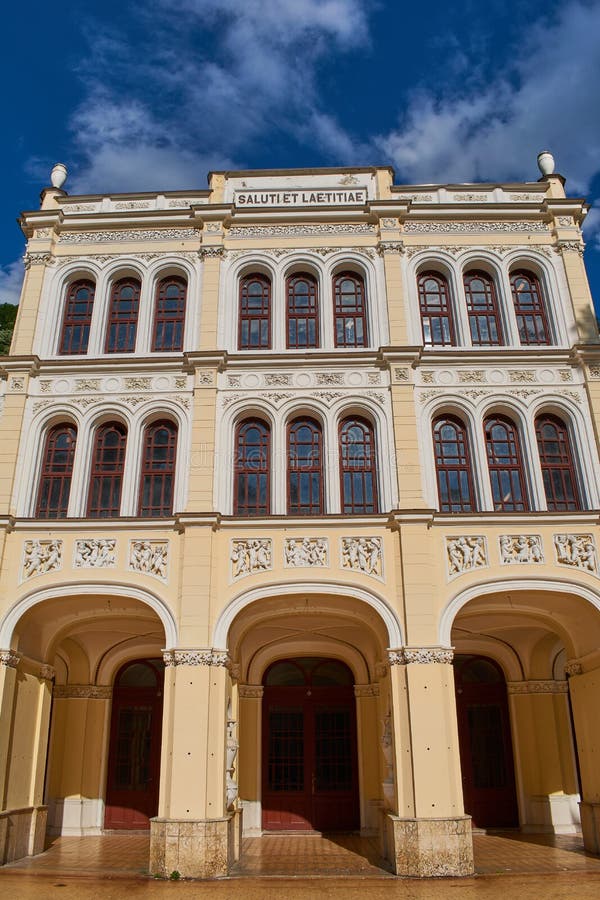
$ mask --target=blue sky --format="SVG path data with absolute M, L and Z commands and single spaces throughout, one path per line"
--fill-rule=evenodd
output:
M 586 223 L 586 261 L 595 299 L 600 304 L 600 0 L 431 0 L 421 3 L 386 0 L 147 0 L 141 2 L 85 0 L 52 4 L 35 1 L 13 6 L 4 20 L 3 54 L 0 60 L 5 136 L 0 147 L 4 177 L 0 223 L 0 300 L 17 301 L 22 272 L 23 239 L 14 221 L 21 209 L 37 208 L 52 165 L 61 160 L 70 168 L 66 187 L 71 193 L 204 188 L 208 169 L 393 164 L 398 183 L 537 180 L 537 151 L 551 149 L 571 196 L 586 196 L 593 206 Z

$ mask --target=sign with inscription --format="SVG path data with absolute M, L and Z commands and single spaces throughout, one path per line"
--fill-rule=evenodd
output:
M 235 190 L 234 195 L 234 202 L 237 207 L 244 207 L 253 208 L 271 206 L 319 206 L 350 205 L 363 206 L 367 201 L 368 195 L 366 187 L 360 187 L 349 189 L 322 188 L 279 190 L 263 189 L 247 191 Z

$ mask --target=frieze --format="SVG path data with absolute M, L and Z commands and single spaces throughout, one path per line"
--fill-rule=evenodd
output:
M 329 565 L 328 556 L 328 542 L 326 538 L 306 538 L 286 538 L 284 545 L 284 554 L 285 566 L 290 568 L 307 567 L 326 567 Z
M 435 647 L 427 647 L 423 648 L 402 648 L 388 651 L 388 665 L 427 664 L 451 664 L 454 656 L 454 650 L 451 648 Z
M 63 212 L 67 214 L 73 212 L 93 212 L 99 210 L 99 204 L 92 203 L 88 204 L 79 204 L 66 204 L 62 206 Z
M 41 540 L 35 539 L 25 541 L 23 552 L 23 565 L 22 570 L 23 580 L 57 571 L 62 568 L 62 540 Z
M 213 258 L 222 259 L 226 257 L 227 252 L 225 248 L 221 246 L 207 246 L 205 247 L 201 247 L 198 253 L 199 257 L 204 260 Z
M 51 237 L 52 233 L 52 228 L 40 228 L 34 230 L 33 237 L 35 239 L 47 239 Z
M 264 383 L 268 386 L 288 386 L 292 384 L 292 375 L 281 373 L 273 373 L 264 375 Z
M 67 684 L 65 685 L 55 685 L 53 689 L 53 696 L 58 699 L 86 699 L 111 700 L 113 692 L 112 686 L 73 684 Z
M 524 222 L 476 221 L 470 222 L 407 222 L 404 227 L 404 232 L 417 234 L 426 233 L 455 233 L 459 232 L 468 233 L 547 233 L 548 229 L 545 223 L 539 222 Z
M 558 564 L 597 574 L 597 554 L 593 536 L 589 534 L 564 533 L 554 535 L 554 543 L 556 554 L 556 560 Z
M 224 408 L 232 403 L 237 401 L 241 399 L 243 395 L 238 393 L 233 393 L 221 398 L 221 403 Z
M 370 385 L 377 385 L 381 384 L 381 374 L 378 372 L 372 372 L 367 374 L 367 383 Z
M 197 374 L 197 381 L 198 385 L 203 386 L 212 386 L 214 383 L 214 373 L 210 370 L 199 370 Z
M 98 391 L 101 387 L 101 379 L 77 379 L 75 382 L 75 391 L 78 393 L 93 391 Z
M 543 392 L 539 389 L 513 389 L 506 392 L 511 396 L 521 397 L 519 398 L 526 400 L 533 396 L 537 396 Z
M 561 382 L 573 382 L 573 373 L 571 369 L 559 369 L 559 377 Z
M 52 265 L 56 262 L 55 258 L 51 252 L 27 252 L 23 257 L 24 268 L 27 270 L 33 265 L 46 265 L 44 264 Z
M 241 375 L 228 375 L 227 378 L 228 385 L 231 387 L 241 387 Z
M 396 194 L 397 199 L 405 200 L 409 200 L 415 202 L 433 202 L 433 194 L 422 194 L 414 193 L 412 194 Z
M 409 382 L 409 368 L 397 367 L 394 370 L 394 377 L 396 381 L 401 382 Z
M 66 232 L 60 235 L 59 240 L 63 244 L 124 243 L 122 242 L 183 240 L 198 239 L 199 232 L 194 228 L 186 228 L 148 229 L 141 229 L 106 231 L 96 231 Z
M 315 380 L 317 385 L 343 385 L 345 380 L 344 373 L 338 372 L 321 372 L 315 374 Z
M 166 668 L 181 666 L 191 666 L 196 667 L 200 666 L 229 667 L 230 661 L 227 651 L 214 650 L 206 647 L 206 649 L 176 649 L 163 652 L 163 659 Z
M 117 210 L 131 210 L 148 209 L 151 207 L 151 203 L 148 201 L 121 201 L 114 204 L 114 208 Z
M 337 391 L 314 391 L 311 396 L 316 399 L 325 401 L 329 405 L 338 399 L 344 396 L 344 393 Z
M 260 685 L 239 684 L 238 689 L 239 697 L 246 699 L 262 699 L 264 692 L 264 687 Z
M 568 660 L 564 668 L 565 674 L 570 677 L 581 675 L 583 672 L 583 668 L 582 663 L 578 660 Z
M 264 397 L 277 404 L 293 396 L 292 392 L 276 391 L 265 392 Z
M 370 576 L 383 578 L 383 558 L 382 539 L 378 537 L 366 537 L 344 537 L 340 538 L 341 562 L 341 568 L 347 570 L 358 572 Z
M 336 234 L 341 235 L 354 235 L 358 234 L 371 235 L 375 233 L 375 226 L 368 224 L 359 224 L 342 223 L 334 224 L 278 225 L 248 226 L 234 226 L 229 229 L 228 237 L 239 239 L 275 237 L 287 237 L 294 238 L 304 236 L 315 236 Z
M 516 202 L 540 202 L 545 199 L 545 193 L 514 193 L 509 195 L 509 199 Z
M 175 377 L 174 381 L 174 385 L 175 389 L 187 389 L 187 377 L 185 376 L 180 377 Z
M 13 649 L 4 649 L 0 651 L 0 665 L 9 668 L 17 668 L 22 655 Z
M 560 226 L 565 227 L 569 227 L 574 225 L 574 219 L 570 216 L 557 216 L 556 221 Z
M 600 366 L 596 366 L 590 365 L 589 368 L 589 374 L 590 378 L 600 378 Z
M 569 241 L 557 241 L 557 249 L 559 253 L 572 252 L 577 252 L 581 256 L 583 256 L 585 245 L 583 241 L 577 240 L 573 240 Z
M 405 250 L 404 242 L 400 240 L 396 241 L 380 241 L 377 245 L 377 253 L 382 256 L 387 253 L 403 254 Z
M 386 395 L 380 392 L 370 390 L 366 392 L 365 396 L 374 401 L 379 403 L 380 405 L 384 405 L 386 401 Z
M 74 568 L 106 568 L 116 566 L 116 539 L 97 539 L 80 539 L 75 541 L 74 562 Z
M 141 574 L 145 574 L 166 581 L 167 577 L 169 542 L 152 540 L 130 540 L 129 545 L 129 559 L 128 564 L 130 570 Z
M 234 580 L 238 578 L 266 571 L 272 569 L 272 539 L 232 539 L 230 557 L 232 565 L 232 576 Z
M 47 380 L 44 380 L 40 381 L 40 392 L 43 393 L 49 393 L 51 392 L 52 382 Z
M 546 680 L 530 680 L 532 681 L 507 682 L 507 694 L 568 694 L 568 684 L 566 681 Z
M 97 396 L 80 396 L 80 397 L 71 398 L 70 402 L 75 404 L 83 409 L 85 409 L 92 405 L 97 404 L 102 402 L 104 398 Z
M 357 698 L 377 698 L 379 695 L 379 684 L 355 684 L 354 689 L 354 696 Z
M 457 538 L 446 538 L 446 546 L 448 573 L 451 578 L 489 565 L 485 536 L 461 536 Z
M 147 391 L 152 389 L 152 379 L 148 377 L 129 377 L 124 380 L 126 390 L 137 390 Z
M 476 401 L 483 397 L 491 396 L 491 391 L 488 389 L 469 389 L 464 392 L 464 395 L 471 399 Z
M 455 193 L 453 196 L 453 200 L 456 202 L 485 202 L 489 201 L 490 197 L 487 193 Z
M 424 384 L 431 384 L 435 383 L 435 373 L 432 371 L 421 371 L 421 379 Z
M 509 381 L 512 383 L 536 383 L 536 374 L 534 370 L 513 370 L 509 372 Z
M 42 399 L 44 400 L 39 400 L 33 403 L 32 409 L 34 414 L 37 414 L 41 410 L 49 406 L 53 405 L 54 401 L 50 399 Z
M 386 218 L 381 219 L 381 227 L 385 229 L 393 229 L 398 228 L 399 224 L 399 219 L 395 218 Z
M 458 374 L 460 383 L 486 383 L 487 379 L 486 372 L 483 370 L 461 370 Z
M 502 564 L 543 563 L 544 561 L 542 546 L 542 540 L 540 535 L 503 535 L 499 536 L 500 558 Z

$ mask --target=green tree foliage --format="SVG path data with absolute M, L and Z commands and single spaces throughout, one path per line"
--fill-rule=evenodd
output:
M 8 303 L 0 303 L 0 355 L 7 355 L 9 352 L 16 317 L 18 308 L 17 305 Z

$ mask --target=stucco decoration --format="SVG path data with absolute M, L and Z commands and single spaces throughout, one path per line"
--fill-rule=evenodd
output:
M 378 684 L 358 684 L 354 686 L 354 695 L 358 698 L 374 698 L 378 697 L 380 692 Z
M 24 545 L 23 566 L 23 580 L 57 571 L 62 568 L 62 540 L 35 540 L 26 540 Z
M 471 221 L 460 221 L 458 222 L 407 222 L 404 226 L 404 232 L 409 233 L 419 234 L 426 233 L 499 233 L 548 233 L 548 228 L 544 222 L 532 222 Z
M 78 393 L 84 392 L 97 391 L 101 389 L 101 379 L 77 379 L 75 382 L 75 391 Z
M 27 270 L 33 265 L 37 265 L 54 264 L 56 260 L 50 252 L 27 252 L 23 257 L 24 268 Z
M 176 649 L 163 652 L 163 658 L 166 668 L 181 666 L 205 666 L 228 667 L 230 663 L 229 657 L 227 651 L 219 651 L 208 648 L 202 648 L 200 649 Z
M 513 370 L 509 372 L 509 379 L 511 383 L 535 383 L 537 379 L 535 370 Z
M 9 668 L 17 668 L 21 658 L 21 654 L 11 649 L 0 650 L 0 665 Z
M 77 684 L 68 684 L 66 685 L 55 685 L 53 689 L 53 697 L 60 699 L 88 699 L 111 700 L 113 691 L 112 686 L 87 685 Z
M 485 370 L 460 370 L 458 374 L 459 383 L 487 383 L 487 376 Z
M 264 692 L 264 687 L 261 685 L 246 685 L 238 685 L 238 691 L 240 698 L 249 699 L 262 699 Z
M 383 563 L 382 538 L 377 537 L 343 537 L 341 541 L 341 554 L 342 568 L 377 577 L 382 577 Z
M 341 235 L 356 234 L 374 234 L 375 226 L 368 224 L 349 224 L 317 224 L 295 225 L 234 226 L 229 229 L 228 236 L 232 238 L 241 238 L 290 237 L 294 238 L 304 236 L 337 234 Z
M 51 665 L 43 664 L 40 669 L 39 677 L 44 680 L 52 681 L 55 677 L 55 670 Z
M 181 240 L 198 238 L 199 232 L 194 228 L 167 228 L 163 229 L 143 229 L 104 231 L 66 232 L 60 235 L 60 243 L 65 244 L 122 243 L 132 241 L 162 241 Z
M 234 579 L 272 569 L 272 539 L 246 539 L 242 540 L 234 539 L 231 543 L 231 550 L 230 557 L 232 564 L 232 575 Z
M 451 577 L 463 574 L 489 565 L 485 538 L 481 536 L 462 536 L 457 538 L 446 538 L 446 544 L 448 572 Z
M 566 681 L 548 680 L 530 680 L 532 681 L 507 682 L 507 690 L 508 694 L 564 694 L 568 693 L 568 685 Z
M 116 539 L 83 539 L 75 541 L 74 568 L 97 568 L 114 567 L 116 564 Z
M 554 541 L 557 563 L 597 574 L 597 554 L 593 536 L 589 534 L 582 534 L 567 533 L 554 535 Z
M 328 542 L 326 538 L 289 538 L 285 540 L 284 550 L 285 566 L 294 568 L 297 567 L 328 566 Z
M 130 570 L 166 580 L 167 573 L 169 541 L 131 540 L 129 551 L 129 566 Z
M 499 539 L 501 564 L 544 563 L 541 535 L 501 535 Z
M 405 251 L 404 241 L 399 240 L 395 241 L 380 241 L 377 245 L 377 253 L 382 256 L 386 253 L 390 253 L 403 254 Z
M 564 668 L 565 674 L 570 677 L 580 675 L 583 673 L 583 668 L 582 663 L 578 660 L 574 659 L 567 662 Z
M 388 661 L 390 665 L 425 664 L 449 664 L 453 662 L 454 652 L 453 648 L 435 647 L 426 647 L 424 648 L 402 648 L 388 651 Z
M 322 372 L 316 374 L 315 378 L 318 385 L 343 385 L 345 381 L 344 373 L 340 372 L 328 372 L 324 373 Z
M 265 386 L 288 386 L 292 384 L 292 375 L 285 373 L 272 373 L 270 374 L 265 374 L 264 379 Z

